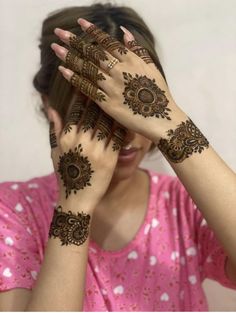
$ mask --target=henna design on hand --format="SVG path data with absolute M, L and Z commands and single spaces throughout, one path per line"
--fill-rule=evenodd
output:
M 49 129 L 49 136 L 50 146 L 52 149 L 57 147 L 57 142 L 54 126 L 54 122 L 50 122 Z
M 88 43 L 76 36 L 71 36 L 69 40 L 69 45 L 78 51 L 80 57 L 83 56 L 89 60 L 90 60 L 95 64 L 99 66 L 100 65 L 100 61 L 107 61 L 108 59 L 108 57 L 106 53 L 98 44 L 94 43 Z
M 65 61 L 66 66 L 72 70 L 79 73 L 81 72 L 80 67 L 81 69 L 81 62 L 82 64 L 79 54 L 76 54 L 75 50 L 69 50 L 66 56 Z
M 66 188 L 66 199 L 70 195 L 72 190 L 74 190 L 74 194 L 76 194 L 78 190 L 83 189 L 87 186 L 91 186 L 90 182 L 92 175 L 93 171 L 91 168 L 91 164 L 88 159 L 89 158 L 82 155 L 83 149 L 80 143 L 77 148 L 76 146 L 73 153 L 71 149 L 66 153 L 64 155 L 59 157 L 58 170 L 61 176 L 61 178 Z
M 94 129 L 96 126 L 97 121 L 99 117 L 100 111 L 100 110 L 99 106 L 95 103 L 89 103 L 89 104 L 86 110 L 85 116 L 82 122 L 82 130 L 85 132 L 89 130 L 90 129 Z
M 187 121 L 183 122 L 174 130 L 168 130 L 167 134 L 169 138 L 167 139 L 161 139 L 158 145 L 158 147 L 167 158 L 172 162 L 179 163 L 183 161 L 194 153 L 201 153 L 204 149 L 209 147 L 209 143 L 208 141 L 192 121 L 190 118 Z
M 72 130 L 72 125 L 78 125 L 78 124 L 82 117 L 85 110 L 85 95 L 84 97 L 81 93 L 77 98 L 75 102 L 72 106 L 69 116 L 66 122 L 66 124 L 64 128 L 64 133 L 66 134 Z
M 127 130 L 125 128 L 119 127 L 117 128 L 116 128 L 113 134 L 112 138 L 114 142 L 112 147 L 113 151 L 115 151 L 120 150 L 123 145 L 123 143 L 127 133 Z
M 122 55 L 123 54 L 127 54 L 128 50 L 124 45 L 115 38 L 106 33 L 99 28 L 95 25 L 92 25 L 85 31 L 89 34 L 94 38 L 96 39 L 98 43 L 102 45 L 107 51 L 112 53 L 115 49 L 116 50 Z
M 144 62 L 148 64 L 150 63 L 154 63 L 147 49 L 143 47 L 139 44 L 137 40 L 132 40 L 127 43 L 129 49 L 141 58 Z
M 112 129 L 113 123 L 114 120 L 108 115 L 106 113 L 102 113 L 99 118 L 97 126 L 97 128 L 99 131 L 98 136 L 97 134 L 98 141 L 102 140 L 109 137 L 110 134 Z
M 59 207 L 55 208 L 53 218 L 50 227 L 49 234 L 49 238 L 54 238 L 58 237 L 61 241 L 61 245 L 69 245 L 73 244 L 78 246 L 83 244 L 87 239 L 89 235 L 89 226 L 91 218 L 90 214 L 83 213 L 83 210 L 80 214 L 78 211 L 77 215 L 71 212 L 72 211 L 64 212 L 62 210 L 62 206 L 57 206 Z
M 139 114 L 146 118 L 152 116 L 165 118 L 171 121 L 168 111 L 171 111 L 167 106 L 169 102 L 165 95 L 165 91 L 161 90 L 156 84 L 155 79 L 150 79 L 145 76 L 146 75 L 142 76 L 137 74 L 136 73 L 134 78 L 130 73 L 123 72 L 123 76 L 125 80 L 124 84 L 125 88 L 123 93 L 124 97 L 124 104 L 128 104 L 129 108 L 132 109 L 134 114 Z
M 70 81 L 73 86 L 77 88 L 84 94 L 96 102 L 96 100 L 100 101 L 106 101 L 105 95 L 102 92 L 98 91 L 98 87 L 97 87 L 94 85 L 88 80 L 79 76 L 75 73 L 72 76 Z

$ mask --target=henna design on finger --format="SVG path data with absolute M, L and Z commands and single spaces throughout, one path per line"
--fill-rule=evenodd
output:
M 155 79 L 150 79 L 145 76 L 135 74 L 135 78 L 129 73 L 123 72 L 123 76 L 125 80 L 124 82 L 125 88 L 123 93 L 124 99 L 124 104 L 127 104 L 134 114 L 139 114 L 146 118 L 152 116 L 165 118 L 171 121 L 168 111 L 171 111 L 167 106 L 169 102 L 165 95 L 165 91 L 161 90 L 156 84 Z
M 114 142 L 112 147 L 113 151 L 115 151 L 120 150 L 123 145 L 124 140 L 126 135 L 127 135 L 127 130 L 124 128 L 119 127 L 117 128 L 116 128 L 113 134 L 112 138 Z
M 55 132 L 54 123 L 55 122 L 50 122 L 49 131 L 49 136 L 50 146 L 52 149 L 57 147 L 57 140 Z
M 88 158 L 82 155 L 83 150 L 81 144 L 79 144 L 78 147 L 75 147 L 74 152 L 70 149 L 69 152 L 65 153 L 61 156 L 59 156 L 58 171 L 60 174 L 65 187 L 66 187 L 66 197 L 67 199 L 73 189 L 74 193 L 75 195 L 78 190 L 84 189 L 87 186 L 91 186 L 90 182 L 92 175 L 95 172 L 91 168 L 91 164 Z
M 82 122 L 82 130 L 85 132 L 89 130 L 90 129 L 94 129 L 96 126 L 97 121 L 99 117 L 100 111 L 100 110 L 99 106 L 95 103 L 90 103 L 87 108 L 85 116 Z
M 82 61 L 81 60 L 79 57 L 80 56 L 71 50 L 69 50 L 66 56 L 65 62 L 67 67 L 76 72 L 80 73 L 82 71 L 80 70 Z
M 113 123 L 113 119 L 111 117 L 104 113 L 103 112 L 98 121 L 97 128 L 99 131 L 97 135 L 98 141 L 102 140 L 109 137 L 110 134 L 112 129 Z
M 168 130 L 167 135 L 170 138 L 166 139 L 161 139 L 158 145 L 158 147 L 169 160 L 176 163 L 179 163 L 183 161 L 194 153 L 201 153 L 204 149 L 209 147 L 209 143 L 208 141 L 201 132 L 192 121 L 190 118 L 187 121 L 183 122 L 174 130 Z
M 78 125 L 79 122 L 82 117 L 85 110 L 85 100 L 83 96 L 81 95 L 79 95 L 76 100 L 74 104 L 73 104 L 68 118 L 66 122 L 66 124 L 64 128 L 64 133 L 66 134 L 72 130 L 72 125 Z
M 139 44 L 137 40 L 132 40 L 127 43 L 129 49 L 141 58 L 144 62 L 148 64 L 150 63 L 154 63 L 147 49 L 143 47 Z
M 73 86 L 77 88 L 84 94 L 96 102 L 97 100 L 101 102 L 102 101 L 106 101 L 106 98 L 103 92 L 98 91 L 98 88 L 89 81 L 87 79 L 83 78 L 78 75 L 74 73 L 72 76 L 70 81 Z
M 49 231 L 49 238 L 54 238 L 58 237 L 61 242 L 61 246 L 66 245 L 71 245 L 73 244 L 79 246 L 83 244 L 87 239 L 89 235 L 89 228 L 91 219 L 90 215 L 83 212 L 77 212 L 77 215 L 69 210 L 68 212 L 62 212 L 62 206 L 57 206 L 59 207 L 55 208 L 52 220 Z
M 112 53 L 115 49 L 116 50 L 122 55 L 123 54 L 127 54 L 128 50 L 124 45 L 115 38 L 103 31 L 95 25 L 92 25 L 85 31 L 89 34 L 94 38 L 96 39 L 98 43 L 102 45 L 107 51 Z
M 84 59 L 81 72 L 82 76 L 90 80 L 96 84 L 99 80 L 106 80 L 106 79 L 102 72 L 99 72 L 99 68 L 92 63 L 92 62 L 85 60 Z

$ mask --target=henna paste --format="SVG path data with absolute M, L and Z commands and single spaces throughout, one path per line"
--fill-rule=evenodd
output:
M 100 92 L 96 86 L 86 79 L 79 76 L 75 73 L 72 76 L 70 81 L 73 86 L 79 89 L 82 93 L 86 95 L 90 98 L 96 102 L 97 100 L 101 102 L 102 101 L 106 101 L 106 99 L 104 93 Z
M 85 31 L 94 38 L 95 38 L 97 42 L 103 46 L 107 51 L 112 53 L 112 52 L 116 50 L 122 55 L 122 54 L 126 54 L 128 51 L 128 49 L 120 42 L 115 38 L 110 36 L 110 35 L 103 31 L 95 25 L 92 25 Z
M 123 145 L 124 140 L 127 133 L 127 130 L 124 128 L 119 127 L 117 128 L 116 128 L 113 134 L 112 138 L 114 142 L 112 147 L 113 149 L 113 151 L 120 150 Z
M 161 139 L 158 145 L 158 147 L 169 160 L 176 163 L 179 163 L 183 161 L 194 153 L 201 153 L 204 149 L 209 147 L 209 143 L 208 141 L 192 121 L 191 119 L 186 120 L 188 121 L 183 122 L 174 130 L 168 130 L 167 135 L 170 138 L 166 139 Z
M 149 63 L 154 63 L 150 56 L 150 55 L 147 49 L 141 46 L 136 40 L 133 40 L 128 42 L 128 48 L 142 59 L 143 59 L 144 62 L 148 64 Z
M 78 190 L 84 189 L 87 186 L 91 186 L 90 182 L 92 175 L 93 171 L 91 168 L 91 164 L 88 158 L 82 155 L 83 150 L 81 144 L 79 144 L 78 147 L 75 147 L 74 152 L 70 149 L 66 154 L 65 152 L 63 156 L 59 156 L 58 171 L 60 174 L 65 187 L 66 187 L 66 197 L 67 199 L 73 189 L 74 193 L 75 195 Z
M 91 218 L 89 214 L 83 213 L 83 212 L 75 214 L 70 211 L 66 212 L 62 212 L 62 206 L 57 206 L 59 207 L 55 208 L 53 218 L 50 227 L 49 234 L 49 238 L 54 238 L 58 237 L 61 241 L 61 245 L 69 245 L 73 244 L 78 246 L 83 244 L 87 240 L 89 233 L 89 226 Z
M 49 133 L 49 137 L 50 145 L 52 149 L 57 147 L 57 142 L 54 126 L 54 122 L 50 122 L 49 131 L 50 135 Z
M 137 74 L 136 73 L 134 78 L 130 73 L 123 72 L 123 76 L 125 80 L 124 84 L 125 88 L 123 93 L 124 97 L 124 104 L 127 104 L 134 114 L 139 114 L 146 118 L 152 116 L 165 118 L 171 121 L 168 111 L 171 111 L 167 106 L 169 102 L 165 95 L 165 91 L 161 90 L 156 84 L 154 79 L 150 79 L 145 76 L 146 75 L 142 76 Z
M 72 130 L 71 124 L 72 125 L 78 125 L 79 122 L 82 117 L 85 110 L 85 98 L 84 96 L 80 94 L 77 98 L 75 102 L 72 106 L 69 116 L 66 122 L 66 124 L 64 128 L 64 133 L 66 134 Z

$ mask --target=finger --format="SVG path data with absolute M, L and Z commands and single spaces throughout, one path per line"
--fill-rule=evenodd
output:
M 92 37 L 99 44 L 107 51 L 116 58 L 120 61 L 124 60 L 126 55 L 129 53 L 128 49 L 119 41 L 115 38 L 111 36 L 107 33 L 103 31 L 95 25 L 84 19 L 80 18 L 78 21 L 83 31 L 84 31 Z
M 102 108 L 104 107 L 104 103 L 109 99 L 108 95 L 88 80 L 78 75 L 69 69 L 66 68 L 62 66 L 57 67 L 61 72 L 63 74 L 64 78 L 68 80 L 75 88 L 94 101 Z
M 124 27 L 122 26 L 120 26 L 121 29 L 124 33 L 124 40 L 125 44 L 129 49 L 130 50 L 141 58 L 144 62 L 148 64 L 150 63 L 154 63 L 147 49 L 141 46 L 130 31 Z
M 92 139 L 94 135 L 94 131 L 96 128 L 97 121 L 99 117 L 100 113 L 101 110 L 97 104 L 91 101 L 89 101 L 84 115 L 82 121 L 81 120 L 80 130 L 84 132 L 91 131 L 91 135 Z
M 116 151 L 121 149 L 124 144 L 124 141 L 127 134 L 127 129 L 119 125 L 120 126 L 116 126 L 114 130 L 111 138 L 111 142 L 113 151 Z
M 98 141 L 105 140 L 105 147 L 108 144 L 112 134 L 113 125 L 114 121 L 111 117 L 101 110 L 101 112 L 98 121 L 97 120 L 96 136 L 98 140 Z
M 47 113 L 50 121 L 49 130 L 49 137 L 50 145 L 52 149 L 56 148 L 58 145 L 58 139 L 60 135 L 62 128 L 62 122 L 58 114 L 55 110 L 50 107 L 49 106 Z
M 55 131 L 55 126 L 54 122 L 51 121 L 49 125 L 49 140 L 51 149 L 57 148 L 58 145 Z

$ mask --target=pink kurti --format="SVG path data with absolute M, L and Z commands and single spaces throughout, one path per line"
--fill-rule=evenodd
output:
M 85 299 L 84 304 L 84 311 L 208 311 L 208 306 L 201 284 L 205 278 L 211 278 L 223 285 L 236 290 L 236 286 L 227 277 L 224 270 L 226 255 L 222 247 L 199 210 L 193 202 L 178 178 L 160 174 L 147 170 L 150 178 L 150 190 L 149 201 L 145 218 L 136 235 L 130 243 L 118 251 L 112 252 L 103 250 L 94 242 L 90 240 Z M 0 292 L 18 287 L 32 289 L 36 281 L 43 259 L 51 220 L 58 193 L 56 178 L 54 173 L 49 175 L 32 179 L 26 182 L 5 182 L 0 184 Z

